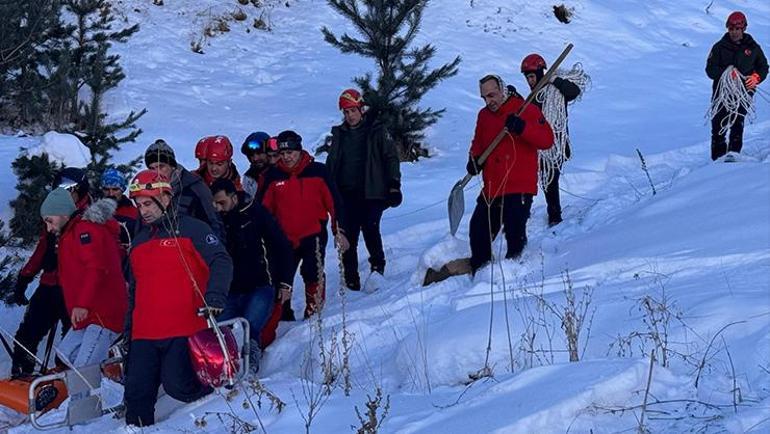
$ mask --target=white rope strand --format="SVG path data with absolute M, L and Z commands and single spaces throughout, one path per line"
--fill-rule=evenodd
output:
M 567 148 L 570 143 L 567 127 L 567 113 L 564 95 L 550 82 L 536 95 L 536 101 L 541 104 L 541 111 L 551 127 L 554 135 L 554 142 L 551 148 L 539 151 L 539 174 L 538 179 L 540 187 L 545 190 L 547 185 L 552 181 L 555 175 L 567 158 Z M 590 85 L 591 81 L 580 63 L 576 63 L 570 70 L 557 70 L 556 76 L 574 83 L 580 90 L 579 99 Z
M 707 113 L 707 118 L 712 119 L 723 109 L 728 114 L 721 121 L 719 134 L 722 135 L 726 134 L 739 118 L 744 116 L 751 121 L 755 120 L 756 114 L 753 99 L 751 94 L 744 84 L 746 77 L 737 70 L 733 66 L 729 66 L 724 72 L 717 83 L 717 88 L 712 97 L 710 109 Z M 741 111 L 746 112 L 745 116 Z

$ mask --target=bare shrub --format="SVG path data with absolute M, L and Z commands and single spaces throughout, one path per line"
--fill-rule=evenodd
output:
M 381 388 L 377 386 L 374 398 L 367 394 L 367 402 L 365 403 L 366 411 L 365 418 L 357 406 L 355 406 L 355 412 L 360 423 L 360 427 L 351 426 L 352 429 L 357 429 L 356 434 L 377 434 L 389 412 L 390 408 L 390 395 L 385 396 L 383 403 L 383 393 Z

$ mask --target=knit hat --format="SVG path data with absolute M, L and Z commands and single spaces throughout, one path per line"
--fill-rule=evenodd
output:
M 124 192 L 127 187 L 127 180 L 121 175 L 119 171 L 113 168 L 108 168 L 103 173 L 100 181 L 101 185 L 101 188 L 117 188 Z
M 49 193 L 41 205 L 40 212 L 41 217 L 52 216 L 70 216 L 77 210 L 76 206 L 69 192 L 63 188 L 57 188 Z
M 145 153 L 145 164 L 148 168 L 152 163 L 162 163 L 167 164 L 173 167 L 177 167 L 174 151 L 163 139 L 158 139 L 148 147 Z

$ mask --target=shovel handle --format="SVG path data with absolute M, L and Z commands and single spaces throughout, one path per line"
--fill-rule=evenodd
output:
M 556 70 L 573 48 L 573 44 L 569 43 L 560 55 L 554 62 L 547 72 L 536 85 L 516 113 L 516 116 L 520 116 L 527 107 L 534 99 L 539 92 L 544 86 L 550 82 L 552 76 L 555 75 Z M 478 160 L 478 165 L 483 165 L 490 155 L 509 131 L 504 127 L 498 134 L 493 141 L 481 155 Z

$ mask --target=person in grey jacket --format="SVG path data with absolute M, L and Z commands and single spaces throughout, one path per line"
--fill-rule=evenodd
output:
M 385 208 L 399 206 L 402 200 L 399 158 L 393 143 L 388 139 L 384 128 L 373 111 L 364 111 L 364 100 L 356 89 L 347 89 L 339 97 L 339 109 L 343 112 L 344 122 L 332 128 L 332 139 L 326 163 L 333 183 L 340 192 L 343 200 L 345 217 L 343 229 L 351 247 L 343 254 L 345 285 L 352 290 L 361 290 L 361 283 L 358 271 L 357 247 L 359 234 L 363 233 L 364 242 L 369 253 L 371 275 L 383 276 L 386 263 L 380 230 L 380 222 Z
M 174 150 L 162 139 L 158 139 L 146 149 L 144 159 L 147 168 L 158 172 L 170 180 L 173 190 L 173 203 L 177 212 L 182 215 L 187 215 L 202 221 L 210 226 L 219 239 L 225 239 L 225 231 L 221 218 L 214 208 L 212 195 L 210 190 L 200 177 L 189 171 L 176 161 Z

